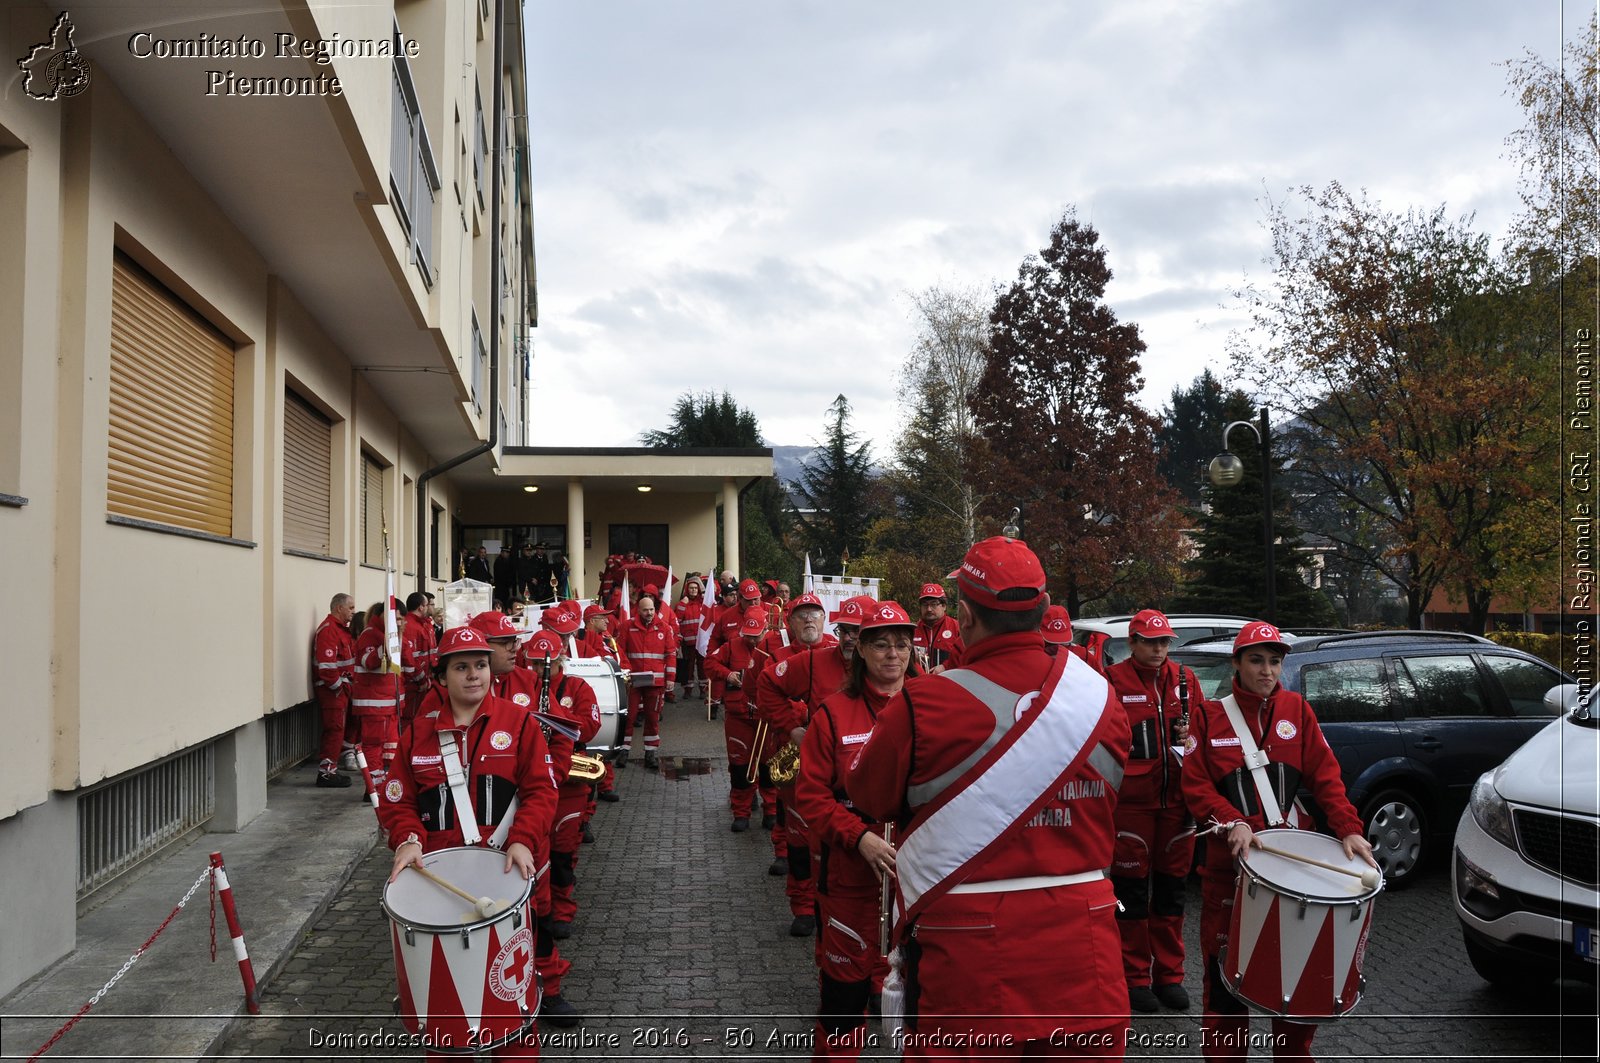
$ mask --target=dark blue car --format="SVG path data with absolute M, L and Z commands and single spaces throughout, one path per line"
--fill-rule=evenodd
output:
M 1448 852 L 1447 846 L 1478 776 L 1501 762 L 1554 717 L 1543 701 L 1547 690 L 1570 679 L 1540 659 L 1476 636 L 1458 633 L 1390 631 L 1354 633 L 1296 639 L 1284 662 L 1281 685 L 1302 694 L 1313 707 L 1339 763 L 1349 799 L 1360 813 L 1389 886 L 1401 887 L 1438 852 Z M 1174 649 L 1170 657 L 1194 669 L 1209 699 L 1228 693 L 1232 676 L 1231 643 L 1221 640 Z M 1306 807 L 1314 807 L 1307 793 L 1301 791 Z

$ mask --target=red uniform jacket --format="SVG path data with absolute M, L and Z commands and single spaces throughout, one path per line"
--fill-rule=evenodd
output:
M 541 866 L 548 857 L 549 834 L 557 798 L 548 749 L 537 723 L 523 708 L 488 694 L 471 723 L 456 736 L 467 770 L 467 789 L 484 839 L 492 833 L 514 793 L 519 803 L 505 844 L 520 843 L 528 847 Z M 449 708 L 419 713 L 401 740 L 397 757 L 384 787 L 378 813 L 392 849 L 414 831 L 427 851 L 463 844 L 442 760 L 438 731 L 442 719 L 448 724 Z
M 658 613 L 649 626 L 641 624 L 637 618 L 627 626 L 620 641 L 626 662 L 625 666 L 633 677 L 635 685 L 654 687 L 671 686 L 675 681 L 676 655 L 676 640 L 667 624 Z M 651 677 L 650 681 L 642 684 L 637 681 L 640 674 Z
M 768 720 L 770 726 L 785 734 L 797 727 L 804 727 L 821 702 L 844 687 L 848 673 L 847 665 L 837 645 L 797 653 L 776 662 L 762 672 L 756 688 L 757 715 Z
M 577 640 L 577 656 L 581 658 L 604 657 L 616 660 L 618 655 L 613 650 L 610 636 L 587 630 Z
M 743 616 L 749 607 L 740 599 L 730 606 L 717 606 L 710 619 L 712 630 L 708 645 L 708 653 L 713 652 L 721 646 L 738 639 Z
M 1242 691 L 1235 682 L 1233 692 L 1253 739 L 1271 762 L 1287 764 L 1300 772 L 1300 784 L 1311 792 L 1337 837 L 1363 833 L 1363 822 L 1347 799 L 1337 760 L 1326 741 L 1311 706 L 1298 694 L 1278 686 L 1266 699 Z M 1201 830 L 1244 820 L 1254 831 L 1267 828 L 1266 817 L 1260 814 L 1248 817 L 1222 794 L 1218 784 L 1236 770 L 1243 768 L 1243 750 L 1220 702 L 1201 701 L 1192 714 L 1182 777 L 1183 795 Z M 1207 868 L 1232 875 L 1232 859 L 1226 844 L 1207 845 Z M 1244 773 L 1243 785 L 1254 788 L 1248 772 Z
M 314 690 L 319 701 L 334 704 L 343 702 L 350 696 L 355 662 L 355 641 L 346 626 L 339 623 L 331 613 L 319 625 L 314 634 L 313 647 L 313 660 L 315 672 Z
M 1131 657 L 1110 667 L 1105 674 L 1127 715 L 1132 735 L 1132 747 L 1119 800 L 1124 807 L 1149 808 L 1183 805 L 1181 777 L 1182 759 L 1172 750 L 1173 725 L 1184 711 L 1179 694 L 1180 666 L 1168 659 L 1159 671 L 1137 666 Z M 1190 669 L 1181 668 L 1188 681 L 1189 713 L 1197 712 L 1203 697 L 1199 683 Z
M 890 698 L 867 686 L 860 698 L 842 691 L 827 698 L 813 716 L 801 748 L 800 772 L 795 785 L 795 806 L 809 827 L 811 841 L 820 858 L 816 874 L 816 891 L 831 897 L 877 898 L 881 887 L 879 876 L 861 857 L 857 847 L 864 832 L 883 833 L 882 825 L 857 809 L 845 790 L 845 778 L 850 762 L 871 735 L 879 711 Z
M 374 615 L 355 643 L 350 710 L 355 715 L 397 715 L 401 696 L 400 675 L 386 671 L 384 655 L 385 634 L 382 615 Z
M 706 674 L 714 679 L 727 680 L 731 674 L 739 674 L 740 686 L 730 683 L 726 686 L 723 703 L 730 715 L 736 711 L 754 716 L 753 698 L 759 675 L 766 661 L 749 639 L 741 637 L 722 646 L 708 655 L 704 660 Z
M 924 622 L 918 622 L 913 633 L 913 645 L 927 651 L 927 664 L 929 668 L 941 666 L 952 667 L 959 663 L 964 647 L 959 635 L 959 627 L 955 619 L 947 615 L 936 624 L 931 626 Z
M 416 613 L 406 614 L 401 632 L 401 656 L 402 672 L 408 687 L 420 688 L 429 686 L 432 682 L 434 630 L 431 621 Z
M 679 631 L 681 647 L 686 651 L 694 649 L 702 621 L 710 613 L 703 599 L 680 599 L 675 608 L 675 614 Z

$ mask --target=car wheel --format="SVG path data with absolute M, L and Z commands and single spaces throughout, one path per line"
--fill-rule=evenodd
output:
M 1495 952 L 1464 935 L 1463 940 L 1468 958 L 1475 972 L 1487 982 L 1499 989 L 1522 993 L 1533 992 L 1547 986 L 1559 972 L 1553 968 L 1543 968 L 1536 964 L 1522 961 Z
M 1418 802 L 1407 793 L 1396 789 L 1379 793 L 1368 802 L 1363 813 L 1366 836 L 1372 846 L 1374 858 L 1383 872 L 1386 885 L 1392 888 L 1401 888 L 1411 883 L 1427 856 L 1426 841 L 1426 820 Z

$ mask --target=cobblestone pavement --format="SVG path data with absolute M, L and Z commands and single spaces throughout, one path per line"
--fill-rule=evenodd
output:
M 622 803 L 601 805 L 592 825 L 599 842 L 583 846 L 578 871 L 579 912 L 574 934 L 561 947 L 574 964 L 563 991 L 587 1016 L 574 1030 L 542 1029 L 544 1059 L 701 1058 L 788 1060 L 806 1059 L 817 986 L 810 939 L 790 939 L 782 879 L 766 875 L 772 852 L 765 832 L 730 833 L 720 724 L 709 724 L 694 706 L 667 706 L 662 748 L 670 754 L 710 758 L 710 773 L 670 779 L 642 770 L 637 759 L 618 777 Z M 1469 967 L 1453 915 L 1447 873 L 1436 868 L 1413 888 L 1380 896 L 1365 968 L 1369 990 L 1354 1016 L 1319 1031 L 1315 1048 L 1321 1060 L 1592 1059 L 1596 1053 L 1596 993 L 1571 984 L 1517 999 L 1491 990 Z M 386 920 L 377 903 L 391 857 L 380 847 L 369 856 L 262 997 L 262 1015 L 244 1018 L 223 1045 L 223 1056 L 288 1059 L 417 1058 L 419 1051 L 383 1045 L 381 1039 L 405 1036 L 390 1007 L 395 991 Z M 1199 1058 L 1198 1006 L 1190 1015 L 1137 1016 L 1127 1058 Z M 1198 885 L 1189 896 L 1189 987 L 1198 1002 Z

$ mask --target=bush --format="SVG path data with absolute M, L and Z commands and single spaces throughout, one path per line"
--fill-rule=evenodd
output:
M 1564 640 L 1560 635 L 1513 631 L 1492 631 L 1485 636 L 1497 644 L 1517 649 L 1537 657 L 1565 671 L 1571 671 L 1562 662 L 1561 657 L 1564 646 Z

